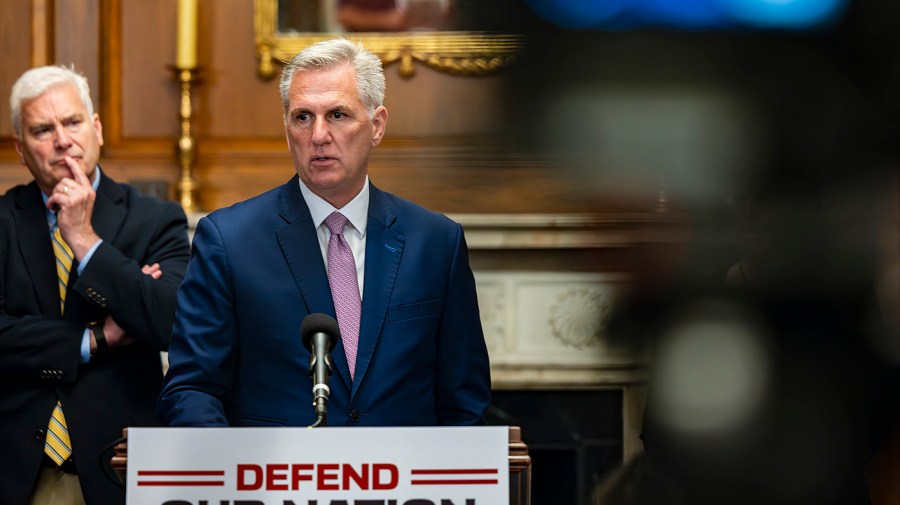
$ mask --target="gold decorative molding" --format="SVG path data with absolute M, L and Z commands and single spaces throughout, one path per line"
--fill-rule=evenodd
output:
M 428 31 L 391 33 L 373 32 L 342 34 L 349 39 L 361 42 L 366 48 L 380 57 L 384 65 L 399 63 L 398 72 L 406 78 L 413 76 L 417 62 L 440 71 L 463 75 L 483 75 L 508 67 L 517 61 L 523 46 L 523 39 L 520 35 L 477 32 Z M 304 48 L 314 43 L 341 35 L 336 33 L 304 33 L 290 34 L 280 33 L 277 28 L 277 0 L 254 0 L 255 43 L 260 60 L 257 74 L 264 78 L 272 78 L 276 72 L 274 63 L 287 61 Z
M 181 171 L 177 189 L 179 200 L 186 213 L 193 213 L 200 210 L 196 200 L 196 194 L 198 187 L 193 177 L 192 170 L 197 158 L 196 140 L 192 133 L 192 125 L 193 117 L 191 101 L 191 84 L 197 82 L 197 69 L 191 68 L 174 68 L 176 76 L 181 85 L 181 98 L 179 106 L 179 116 L 181 128 L 181 133 L 176 146 L 179 164 Z

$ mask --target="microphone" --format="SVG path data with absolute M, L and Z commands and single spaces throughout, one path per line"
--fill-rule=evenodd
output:
M 312 388 L 314 409 L 317 419 L 311 427 L 326 426 L 327 404 L 330 393 L 328 379 L 332 369 L 332 363 L 330 353 L 336 345 L 339 328 L 335 319 L 323 313 L 312 313 L 305 317 L 301 326 L 301 339 L 304 346 L 310 353 L 310 362 L 309 371 L 313 384 Z

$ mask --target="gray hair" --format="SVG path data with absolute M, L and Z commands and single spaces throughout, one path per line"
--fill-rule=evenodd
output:
M 33 68 L 22 74 L 13 86 L 9 100 L 11 112 L 11 120 L 17 136 L 21 136 L 21 105 L 23 101 L 35 98 L 43 94 L 53 87 L 63 85 L 71 85 L 76 89 L 82 102 L 86 109 L 89 116 L 93 116 L 94 112 L 87 78 L 74 70 L 74 66 L 68 67 L 57 65 L 55 66 L 45 66 Z
M 328 69 L 349 63 L 355 69 L 359 97 L 371 117 L 377 107 L 382 106 L 385 94 L 385 77 L 380 59 L 372 53 L 364 48 L 361 43 L 355 43 L 343 38 L 337 38 L 319 42 L 305 48 L 291 59 L 283 69 L 279 86 L 280 95 L 286 116 L 288 110 L 290 89 L 294 73 L 299 70 L 311 70 Z

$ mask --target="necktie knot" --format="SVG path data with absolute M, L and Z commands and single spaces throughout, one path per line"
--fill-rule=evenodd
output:
M 336 211 L 329 215 L 324 221 L 324 222 L 329 229 L 332 234 L 339 235 L 343 234 L 343 230 L 348 221 L 347 217 L 340 213 Z

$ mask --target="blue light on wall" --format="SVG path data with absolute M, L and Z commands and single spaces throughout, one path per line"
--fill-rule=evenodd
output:
M 534 12 L 549 22 L 568 29 L 611 29 L 634 28 L 645 26 L 660 26 L 684 29 L 746 28 L 779 29 L 809 29 L 825 25 L 837 19 L 844 11 L 851 0 L 527 0 Z
M 591 28 L 600 26 L 609 21 L 622 12 L 627 7 L 635 2 L 632 0 L 528 0 L 529 6 L 540 16 L 550 22 L 563 28 L 576 29 Z
M 632 7 L 636 12 L 636 17 L 641 20 L 641 25 L 662 26 L 669 26 L 687 29 L 703 29 L 727 27 L 731 22 L 730 18 L 725 13 L 719 4 L 721 0 L 644 0 L 639 2 L 631 0 Z
M 835 20 L 844 10 L 849 2 L 845 0 L 717 0 L 725 11 L 739 23 L 762 28 L 804 29 L 817 27 Z

